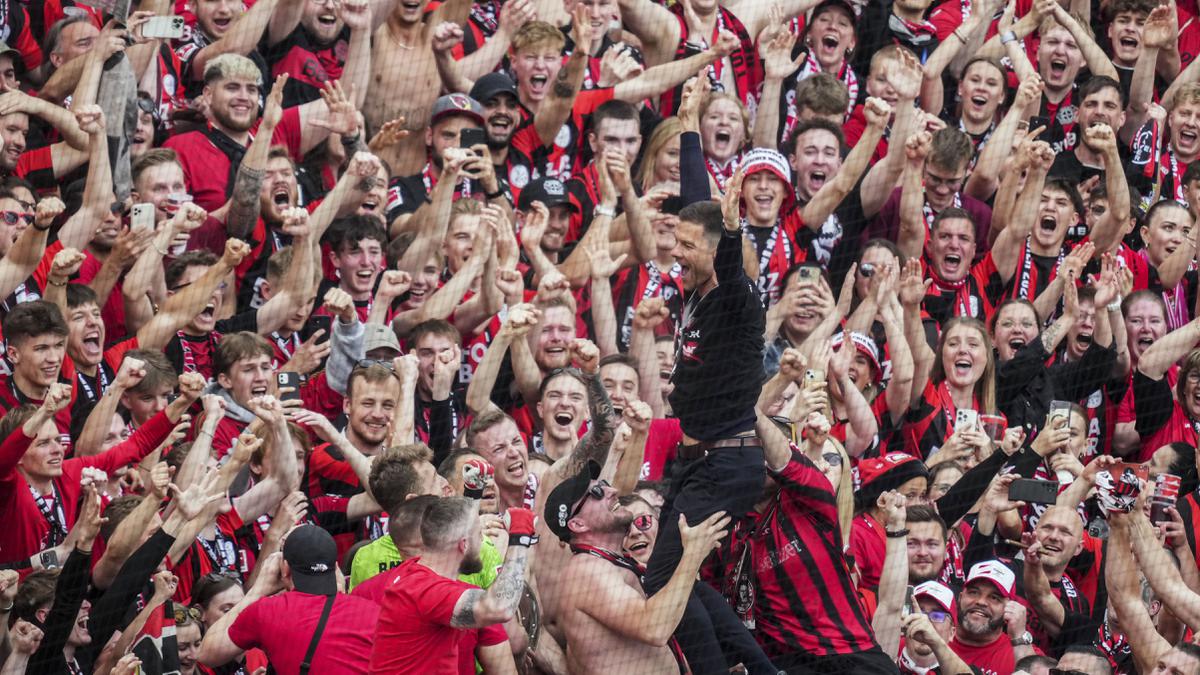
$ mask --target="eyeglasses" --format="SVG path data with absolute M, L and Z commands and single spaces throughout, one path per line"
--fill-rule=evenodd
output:
M 27 225 L 32 225 L 34 221 L 34 214 L 29 212 L 19 212 L 6 210 L 4 211 L 0 211 L 0 215 L 6 224 L 11 225 L 17 224 L 20 220 L 24 219 Z
M 582 509 L 588 497 L 595 499 L 599 501 L 604 499 L 605 491 L 610 485 L 606 480 L 601 479 L 589 488 L 584 498 L 576 506 L 571 513 L 568 519 L 569 520 L 577 516 Z
M 177 626 L 181 626 L 188 623 L 189 618 L 196 623 L 201 623 L 202 616 L 199 610 L 194 607 L 186 607 L 175 603 L 174 608 L 174 621 Z
M 950 616 L 949 612 L 934 610 L 925 613 L 931 622 L 936 623 L 944 623 L 950 620 Z
M 655 517 L 650 514 L 645 514 L 638 516 L 634 519 L 633 524 L 634 528 L 641 532 L 646 532 L 652 529 L 655 524 Z
M 1195 384 L 1200 383 L 1200 370 L 1192 370 L 1187 373 L 1186 378 L 1187 383 L 1191 384 Z

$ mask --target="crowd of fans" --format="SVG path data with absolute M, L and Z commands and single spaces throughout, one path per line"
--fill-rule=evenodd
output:
M 1200 8 L 1194 1 L 1112 0 L 665 0 L 1 0 L 0 13 L 0 557 L 0 675 L 65 674 L 618 673 L 1200 675 L 1200 257 Z

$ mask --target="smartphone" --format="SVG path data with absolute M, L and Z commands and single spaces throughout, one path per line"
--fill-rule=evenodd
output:
M 1035 504 L 1052 505 L 1056 503 L 1059 485 L 1058 481 L 1051 481 L 1031 479 L 1017 479 L 1010 486 L 1008 496 L 1009 500 L 1025 502 L 1027 504 Z
M 1050 404 L 1049 412 L 1047 416 L 1046 429 L 1053 428 L 1056 420 L 1060 418 L 1069 422 L 1071 407 L 1071 403 L 1059 400 L 1053 400 Z
M 279 391 L 279 401 L 300 400 L 300 393 L 299 389 L 301 384 L 299 374 L 291 372 L 281 372 L 277 374 L 277 380 Z M 284 392 L 283 388 L 290 388 L 290 391 Z
M 1152 523 L 1157 524 L 1170 521 L 1170 516 L 1166 513 L 1166 509 L 1174 506 L 1178 495 L 1181 478 L 1177 475 L 1165 473 L 1158 475 L 1151 501 L 1151 510 L 1150 519 Z
M 1029 130 L 1032 131 L 1040 128 L 1044 128 L 1048 130 L 1051 125 L 1051 121 L 1049 117 L 1043 116 L 1032 116 L 1029 121 Z
M 824 381 L 826 380 L 826 374 L 824 370 L 816 369 L 807 369 L 805 376 L 805 382 Z
M 164 16 L 152 16 L 143 26 L 142 34 L 146 38 L 175 39 L 182 37 L 184 29 L 184 17 L 177 15 L 166 15 Z
M 978 428 L 979 416 L 977 411 L 970 409 L 960 409 L 956 411 L 955 420 L 954 431 L 970 431 Z
M 1147 481 L 1149 476 L 1149 467 L 1145 464 L 1141 463 L 1123 462 L 1117 462 L 1112 465 L 1108 471 L 1115 479 L 1120 477 L 1127 470 L 1132 472 L 1136 477 L 1142 481 Z
M 301 332 L 301 340 L 306 341 L 312 337 L 319 330 L 324 330 L 323 338 L 318 343 L 323 343 L 329 340 L 331 336 L 332 324 L 332 317 L 325 315 L 318 315 L 309 317 Z
M 151 203 L 138 203 L 133 205 L 131 209 L 130 228 L 131 232 L 141 232 L 153 230 L 155 225 L 155 206 Z
M 914 604 L 914 586 L 908 585 L 906 590 L 906 594 L 904 603 L 902 607 L 902 617 L 910 615 L 916 611 Z
M 820 276 L 820 272 L 818 267 L 811 265 L 804 265 L 799 269 L 798 274 L 801 280 L 815 283 Z
M 480 128 L 463 128 L 460 133 L 460 148 L 469 149 L 477 145 L 482 145 L 486 144 L 486 134 L 484 130 Z

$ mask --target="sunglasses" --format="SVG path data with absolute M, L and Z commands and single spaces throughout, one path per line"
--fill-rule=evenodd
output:
M 365 369 L 374 366 L 381 366 L 386 368 L 386 369 L 394 371 L 394 364 L 391 360 L 363 358 L 357 361 L 355 365 L 355 369 Z
M 588 497 L 595 499 L 599 501 L 604 499 L 605 491 L 610 485 L 606 480 L 601 479 L 593 485 L 589 487 L 584 499 L 580 500 L 571 513 L 568 519 L 569 520 L 577 516 L 582 509 Z
M 174 621 L 177 626 L 181 626 L 188 623 L 189 618 L 196 623 L 201 623 L 202 616 L 199 610 L 194 607 L 187 607 L 176 604 L 174 607 Z
M 140 111 L 144 113 L 151 114 L 155 113 L 157 109 L 155 103 L 151 98 L 137 97 L 137 106 Z
M 639 532 L 647 532 L 653 528 L 655 524 L 655 517 L 650 514 L 645 514 L 635 517 L 633 525 Z
M 27 225 L 32 225 L 34 221 L 34 214 L 29 212 L 19 212 L 6 210 L 4 211 L 0 211 L 0 215 L 6 224 L 11 225 L 17 224 L 20 220 L 24 219 Z

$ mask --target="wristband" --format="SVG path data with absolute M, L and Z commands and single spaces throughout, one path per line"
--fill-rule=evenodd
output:
M 36 223 L 36 222 L 31 226 L 37 231 L 43 232 L 47 231 L 51 228 L 51 224 L 44 227 L 38 227 Z
M 505 195 L 505 191 L 502 189 L 498 189 L 494 192 L 486 193 L 485 194 L 486 199 L 491 200 L 501 197 Z
M 965 45 L 968 39 L 962 35 L 959 31 L 961 26 L 956 28 L 952 31 L 952 35 L 957 38 Z
M 907 529 L 904 529 L 896 531 L 885 530 L 887 538 L 902 538 L 907 536 L 911 532 Z
M 509 534 L 509 546 L 519 546 L 530 547 L 540 540 L 536 534 L 536 518 L 531 510 L 522 508 L 510 508 L 505 513 L 503 518 L 504 524 Z
M 614 218 L 616 216 L 616 212 L 614 208 L 602 205 L 599 205 L 594 208 L 593 212 L 595 216 L 602 216 L 610 218 Z
M 1122 299 L 1119 298 L 1114 301 L 1106 306 L 1107 312 L 1113 312 L 1120 311 L 1122 303 Z
M 1002 45 L 1006 45 L 1011 42 L 1017 41 L 1018 39 L 1016 35 L 1013 31 L 1009 30 L 1001 34 L 1000 39 Z
M 351 147 L 356 146 L 359 142 L 361 138 L 361 133 L 357 133 L 352 136 L 341 136 L 341 144 L 346 147 Z
M 0 609 L 0 614 L 6 614 L 10 612 L 13 608 L 15 603 L 10 603 L 7 607 L 1 608 Z

